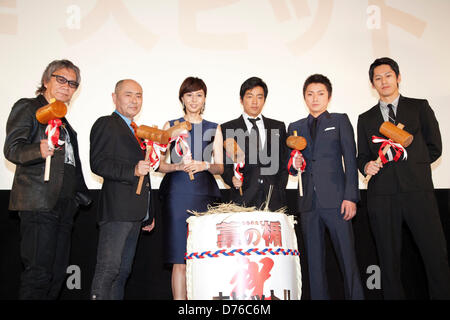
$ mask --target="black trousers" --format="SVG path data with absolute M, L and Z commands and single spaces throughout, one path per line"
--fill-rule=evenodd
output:
M 141 221 L 134 222 L 112 221 L 106 221 L 104 222 L 99 222 L 99 238 L 97 252 L 97 259 L 94 278 L 92 282 L 91 295 L 91 300 L 123 300 L 126 283 L 132 270 L 137 245 L 141 228 Z
M 385 299 L 406 299 L 401 279 L 401 261 L 402 229 L 403 221 L 408 226 L 419 249 L 426 269 L 430 298 L 435 299 L 450 299 L 450 272 L 445 237 L 443 231 L 436 199 L 433 191 L 427 192 L 399 193 L 391 195 L 374 195 L 369 192 L 367 201 L 369 220 L 375 239 L 378 255 L 380 262 L 382 286 Z
M 344 220 L 339 208 L 322 208 L 317 206 L 317 198 L 315 194 L 313 196 L 313 207 L 311 211 L 300 213 L 303 236 L 307 259 L 312 300 L 329 300 L 328 283 L 326 275 L 325 227 L 329 230 L 330 235 L 344 280 L 344 291 L 345 299 L 358 300 L 364 300 L 364 291 L 362 285 L 355 252 L 352 222 Z
M 77 206 L 74 200 L 70 199 L 59 199 L 55 207 L 50 212 L 34 211 L 25 211 L 19 212 L 20 219 L 21 245 L 21 256 L 24 267 L 21 277 L 19 299 L 37 299 L 42 300 L 53 299 L 57 299 L 67 275 L 66 270 L 69 262 L 71 238 L 74 216 L 77 210 Z

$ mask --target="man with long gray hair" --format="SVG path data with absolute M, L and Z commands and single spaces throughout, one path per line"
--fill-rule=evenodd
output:
M 64 116 L 54 132 L 59 131 L 59 141 L 55 147 L 48 143 L 46 131 L 47 124 L 41 124 L 36 117 L 36 110 L 54 101 L 59 101 L 68 104 L 80 83 L 80 72 L 78 67 L 68 60 L 55 60 L 49 64 L 44 72 L 35 98 L 22 98 L 14 104 L 7 122 L 4 149 L 4 157 L 16 165 L 14 180 L 10 196 L 9 210 L 19 211 L 21 239 L 21 256 L 24 267 L 21 277 L 19 299 L 57 299 L 66 276 L 66 270 L 69 260 L 71 235 L 74 217 L 79 205 L 88 205 L 91 201 L 82 172 L 76 133 Z M 47 156 L 51 156 L 50 176 L 48 181 L 44 180 L 45 163 Z

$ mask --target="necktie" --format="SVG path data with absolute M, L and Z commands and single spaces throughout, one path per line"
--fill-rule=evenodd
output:
M 257 141 L 257 148 L 258 152 L 260 149 L 260 145 L 261 145 L 259 129 L 256 123 L 257 121 L 262 120 L 259 117 L 255 119 L 249 118 L 247 119 L 252 123 L 252 132 L 253 130 L 254 130 L 256 135 Z M 251 132 L 251 133 L 252 135 L 253 133 Z
M 252 124 L 252 128 L 250 132 L 250 141 L 255 141 L 255 138 L 256 138 L 256 142 L 257 146 L 256 151 L 257 151 L 256 158 L 257 163 L 259 163 L 259 153 L 261 149 L 261 145 L 259 129 L 257 125 L 256 124 L 257 121 L 261 120 L 259 117 L 255 119 L 249 118 L 248 119 Z M 252 138 L 252 136 L 256 136 L 256 137 Z
M 396 118 L 395 114 L 393 110 L 393 106 L 392 104 L 388 104 L 387 106 L 389 110 L 388 117 L 389 117 L 389 121 L 394 124 L 396 124 Z
M 310 129 L 310 134 L 313 141 L 315 141 L 316 136 L 317 128 L 318 119 L 316 118 L 314 118 Z
M 389 122 L 393 123 L 395 126 L 396 122 L 396 118 L 395 114 L 393 110 L 393 106 L 392 104 L 388 104 L 387 106 L 389 110 L 388 114 Z M 389 149 L 386 154 L 388 161 L 392 161 L 393 159 L 393 155 L 391 149 Z
M 134 133 L 134 135 L 140 146 L 142 150 L 145 150 L 145 147 L 140 138 L 138 137 L 137 133 L 137 129 L 138 127 L 135 122 L 131 122 L 131 124 L 130 124 L 133 129 Z

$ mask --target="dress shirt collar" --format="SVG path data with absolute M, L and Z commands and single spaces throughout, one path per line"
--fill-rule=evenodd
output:
M 394 113 L 396 114 L 397 109 L 399 101 L 400 95 L 395 99 L 395 100 L 390 103 L 386 103 L 386 102 L 380 100 L 379 103 L 380 107 L 382 111 L 387 111 L 388 113 L 388 104 L 392 104 L 393 106 Z
M 260 120 L 256 122 L 256 126 L 257 125 L 259 129 L 264 129 L 264 123 L 263 119 L 262 114 L 260 114 L 256 117 L 249 116 L 246 112 L 243 112 L 242 116 L 247 127 L 249 131 L 250 131 L 253 126 L 253 124 L 247 119 L 250 118 L 254 119 L 259 118 Z
M 324 111 L 324 112 L 320 114 L 317 118 L 317 125 L 321 120 L 322 118 L 329 115 L 328 111 Z M 310 113 L 307 118 L 307 122 L 309 127 L 311 127 L 312 123 L 314 119 L 314 118 Z
M 128 118 L 124 116 L 117 110 L 115 110 L 115 114 L 116 112 L 125 122 L 132 132 L 134 135 L 134 131 L 132 127 L 131 126 L 131 122 L 133 121 Z

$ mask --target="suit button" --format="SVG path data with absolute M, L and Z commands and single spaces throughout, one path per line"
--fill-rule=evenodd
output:
M 146 187 L 149 187 L 149 183 L 146 183 Z

